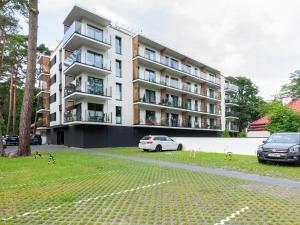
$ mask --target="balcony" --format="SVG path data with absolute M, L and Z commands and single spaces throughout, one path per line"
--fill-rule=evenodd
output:
M 39 91 L 36 96 L 43 96 L 41 97 L 45 96 L 49 96 L 50 92 L 49 88 L 45 85 L 41 85 L 39 88 Z
M 239 126 L 235 124 L 226 124 L 226 129 L 227 129 L 231 132 L 239 132 Z
M 147 54 L 143 54 L 139 49 L 138 55 L 137 56 L 140 61 L 147 66 L 153 67 L 154 68 L 158 70 L 165 69 L 167 69 L 172 73 L 182 77 L 187 76 L 192 79 L 199 82 L 200 81 L 208 83 L 212 85 L 220 86 L 221 83 L 220 78 L 217 78 L 213 77 L 206 73 L 201 72 L 198 70 L 193 70 L 189 67 L 183 64 L 176 63 L 172 63 L 169 59 L 163 56 L 156 57 L 156 55 Z
M 227 117 L 231 117 L 238 118 L 239 116 L 239 112 L 229 111 L 227 112 L 225 112 L 225 116 Z
M 165 79 L 165 77 L 160 77 L 160 79 L 158 82 L 156 77 L 148 77 L 144 74 L 140 72 L 139 71 L 138 78 L 139 82 L 150 86 L 153 87 L 165 88 L 173 91 L 177 91 L 179 93 L 186 93 L 193 96 L 197 97 L 206 98 L 213 100 L 220 101 L 220 99 L 221 99 L 219 95 L 215 94 L 212 95 L 205 91 L 200 89 L 200 87 L 195 88 L 194 86 L 192 89 L 191 85 L 189 85 L 185 83 L 173 83 L 168 80 Z
M 111 124 L 112 122 L 112 113 L 105 113 L 101 111 L 87 110 L 83 112 L 83 114 L 75 109 L 68 111 L 65 112 L 64 117 L 64 122 L 67 123 L 82 123 L 101 124 Z
M 37 109 L 36 113 L 49 113 L 50 111 L 50 106 L 45 104 L 41 104 L 43 105 L 39 105 L 37 108 Z
M 238 92 L 239 88 L 238 86 L 230 83 L 225 83 L 225 91 L 232 92 Z
M 111 87 L 109 88 L 104 88 L 104 87 L 89 83 L 85 82 L 84 84 L 78 85 L 70 84 L 65 87 L 64 92 L 65 100 L 70 100 L 79 101 L 85 99 L 90 100 L 94 100 L 96 101 L 100 99 L 105 100 L 111 99 L 112 95 L 112 91 Z
M 99 75 L 107 75 L 111 73 L 111 62 L 103 58 L 96 59 L 87 57 L 87 54 L 82 54 L 80 50 L 76 50 L 64 61 L 64 65 L 66 68 L 64 71 L 65 74 L 75 76 L 83 72 L 88 72 L 92 74 Z
M 234 99 L 225 99 L 225 104 L 228 104 L 229 106 L 229 104 L 238 106 L 239 103 L 238 100 Z
M 135 124 L 135 126 L 144 127 L 150 127 L 169 128 L 186 129 L 190 129 L 209 130 L 219 130 L 221 129 L 221 125 L 210 125 L 202 123 L 202 124 L 198 122 L 184 121 L 183 121 L 176 119 L 170 119 L 166 121 L 160 121 L 154 118 L 155 119 L 144 119 L 140 120 L 138 124 Z
M 168 100 L 169 99 L 163 99 L 158 103 L 154 100 L 153 100 L 144 97 L 135 102 L 135 104 L 138 104 L 152 106 L 159 109 L 164 108 L 172 109 L 178 111 L 183 112 L 185 111 L 200 114 L 205 114 L 215 116 L 220 116 L 220 113 L 214 112 L 216 111 L 205 110 L 199 107 L 199 105 L 193 105 L 188 102 L 184 102 Z
M 36 125 L 36 129 L 39 130 L 45 129 L 49 128 L 50 124 L 49 122 L 49 118 L 46 119 L 48 120 L 40 119 L 38 120 L 35 125 Z
M 38 68 L 36 73 L 37 75 L 37 80 L 40 80 L 45 81 L 45 80 L 50 78 L 50 71 L 46 69 L 42 66 L 39 68 Z
M 98 49 L 106 51 L 107 50 L 112 47 L 111 46 L 111 36 L 106 32 L 101 31 L 103 32 L 97 31 L 99 32 L 93 32 L 93 30 L 88 30 L 88 28 L 84 27 L 83 26 L 80 22 L 76 21 L 73 22 L 73 23 L 68 29 L 65 33 L 63 40 L 63 48 L 73 51 L 83 45 L 87 46 L 93 49 Z

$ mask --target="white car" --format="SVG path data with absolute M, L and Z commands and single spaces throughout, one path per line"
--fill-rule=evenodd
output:
M 170 137 L 158 135 L 148 135 L 150 136 L 146 136 L 141 139 L 139 144 L 139 148 L 144 150 L 145 151 L 153 151 L 172 150 L 182 150 L 182 146 L 183 147 L 181 143 L 178 143 L 171 139 Z
M 2 142 L 4 150 L 6 147 L 6 142 L 4 137 L 2 137 Z

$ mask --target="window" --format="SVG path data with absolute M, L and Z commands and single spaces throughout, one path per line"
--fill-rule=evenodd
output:
M 103 55 L 90 51 L 87 51 L 86 63 L 89 65 L 95 66 L 96 67 L 103 68 Z
M 56 64 L 56 56 L 55 54 L 54 58 L 51 59 L 50 64 L 50 68 Z
M 171 95 L 171 102 L 172 106 L 177 107 L 179 106 L 179 100 L 178 96 Z
M 179 65 L 177 60 L 171 58 L 171 67 L 177 69 L 178 69 Z
M 156 121 L 155 111 L 146 110 L 146 115 L 145 117 L 147 126 L 148 125 L 155 125 Z
M 215 97 L 215 93 L 213 89 L 209 89 L 209 96 L 210 98 L 214 98 Z
M 179 82 L 177 78 L 175 78 L 171 77 L 170 84 L 170 86 L 177 88 L 179 87 Z
M 54 102 L 56 102 L 56 93 L 54 93 L 54 94 L 50 96 L 50 104 Z
M 151 50 L 152 49 L 145 48 L 145 58 L 152 60 L 155 60 L 155 51 Z
M 215 105 L 213 104 L 209 104 L 209 112 L 214 114 L 215 112 Z
M 195 100 L 195 111 L 198 111 L 199 107 L 198 102 L 198 100 Z
M 155 72 L 147 69 L 145 71 L 145 80 L 153 82 L 156 82 L 156 79 Z
M 122 54 L 122 39 L 119 37 L 115 37 L 115 42 L 116 48 L 115 46 L 116 50 L 115 48 L 116 53 L 121 54 Z
M 97 122 L 104 122 L 105 117 L 104 115 L 103 108 L 103 104 L 88 103 L 88 121 Z
M 122 84 L 118 83 L 116 83 L 116 100 L 122 100 Z
M 89 76 L 88 78 L 87 93 L 92 94 L 98 95 L 102 95 L 104 94 L 103 79 L 96 78 L 92 77 Z
M 195 116 L 195 123 L 194 121 L 195 125 L 194 123 L 195 127 L 195 128 L 199 128 L 199 120 L 197 116 Z
M 87 36 L 88 36 L 94 39 L 101 41 L 103 41 L 103 30 L 102 30 L 91 25 L 87 25 Z
M 197 84 L 195 84 L 194 87 L 194 92 L 198 94 L 199 92 L 199 88 Z
M 56 84 L 56 74 L 54 74 L 50 79 L 50 86 L 54 84 L 55 82 Z
M 156 102 L 156 98 L 155 91 L 150 90 L 146 90 L 145 95 L 145 102 L 150 103 L 151 103 L 155 104 Z
M 120 106 L 116 106 L 116 122 L 117 124 L 121 124 L 122 122 L 122 108 Z
M 120 60 L 116 60 L 115 62 L 116 64 L 115 65 L 116 73 L 116 77 L 121 77 L 122 73 L 122 62 Z
M 51 122 L 56 121 L 56 112 L 52 113 L 50 115 L 50 120 Z

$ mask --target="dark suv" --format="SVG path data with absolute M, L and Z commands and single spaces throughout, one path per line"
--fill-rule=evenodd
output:
M 42 144 L 42 140 L 41 135 L 37 134 L 32 134 L 31 137 L 31 144 L 34 145 L 41 145 Z
M 297 133 L 290 132 L 286 133 L 275 133 L 270 136 L 266 141 L 263 141 L 263 145 L 260 145 L 258 149 L 257 154 L 258 162 L 262 163 L 266 161 L 289 162 L 295 162 L 299 164 L 300 164 L 300 133 Z
M 16 135 L 6 135 L 5 139 L 6 143 L 6 145 L 18 145 L 19 141 L 19 137 Z

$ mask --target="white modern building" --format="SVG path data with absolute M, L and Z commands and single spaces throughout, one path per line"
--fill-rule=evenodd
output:
M 174 136 L 218 136 L 227 125 L 227 121 L 239 118 L 230 116 L 224 111 L 232 105 L 225 101 L 228 92 L 237 91 L 230 89 L 219 71 L 192 58 L 142 35 L 133 35 L 125 30 L 111 25 L 111 21 L 81 7 L 74 6 L 63 22 L 65 32 L 62 40 L 52 54 L 50 60 L 50 128 L 48 134 L 48 142 L 51 143 L 82 147 L 127 146 L 136 145 L 138 140 L 143 136 L 149 134 L 164 134 Z

